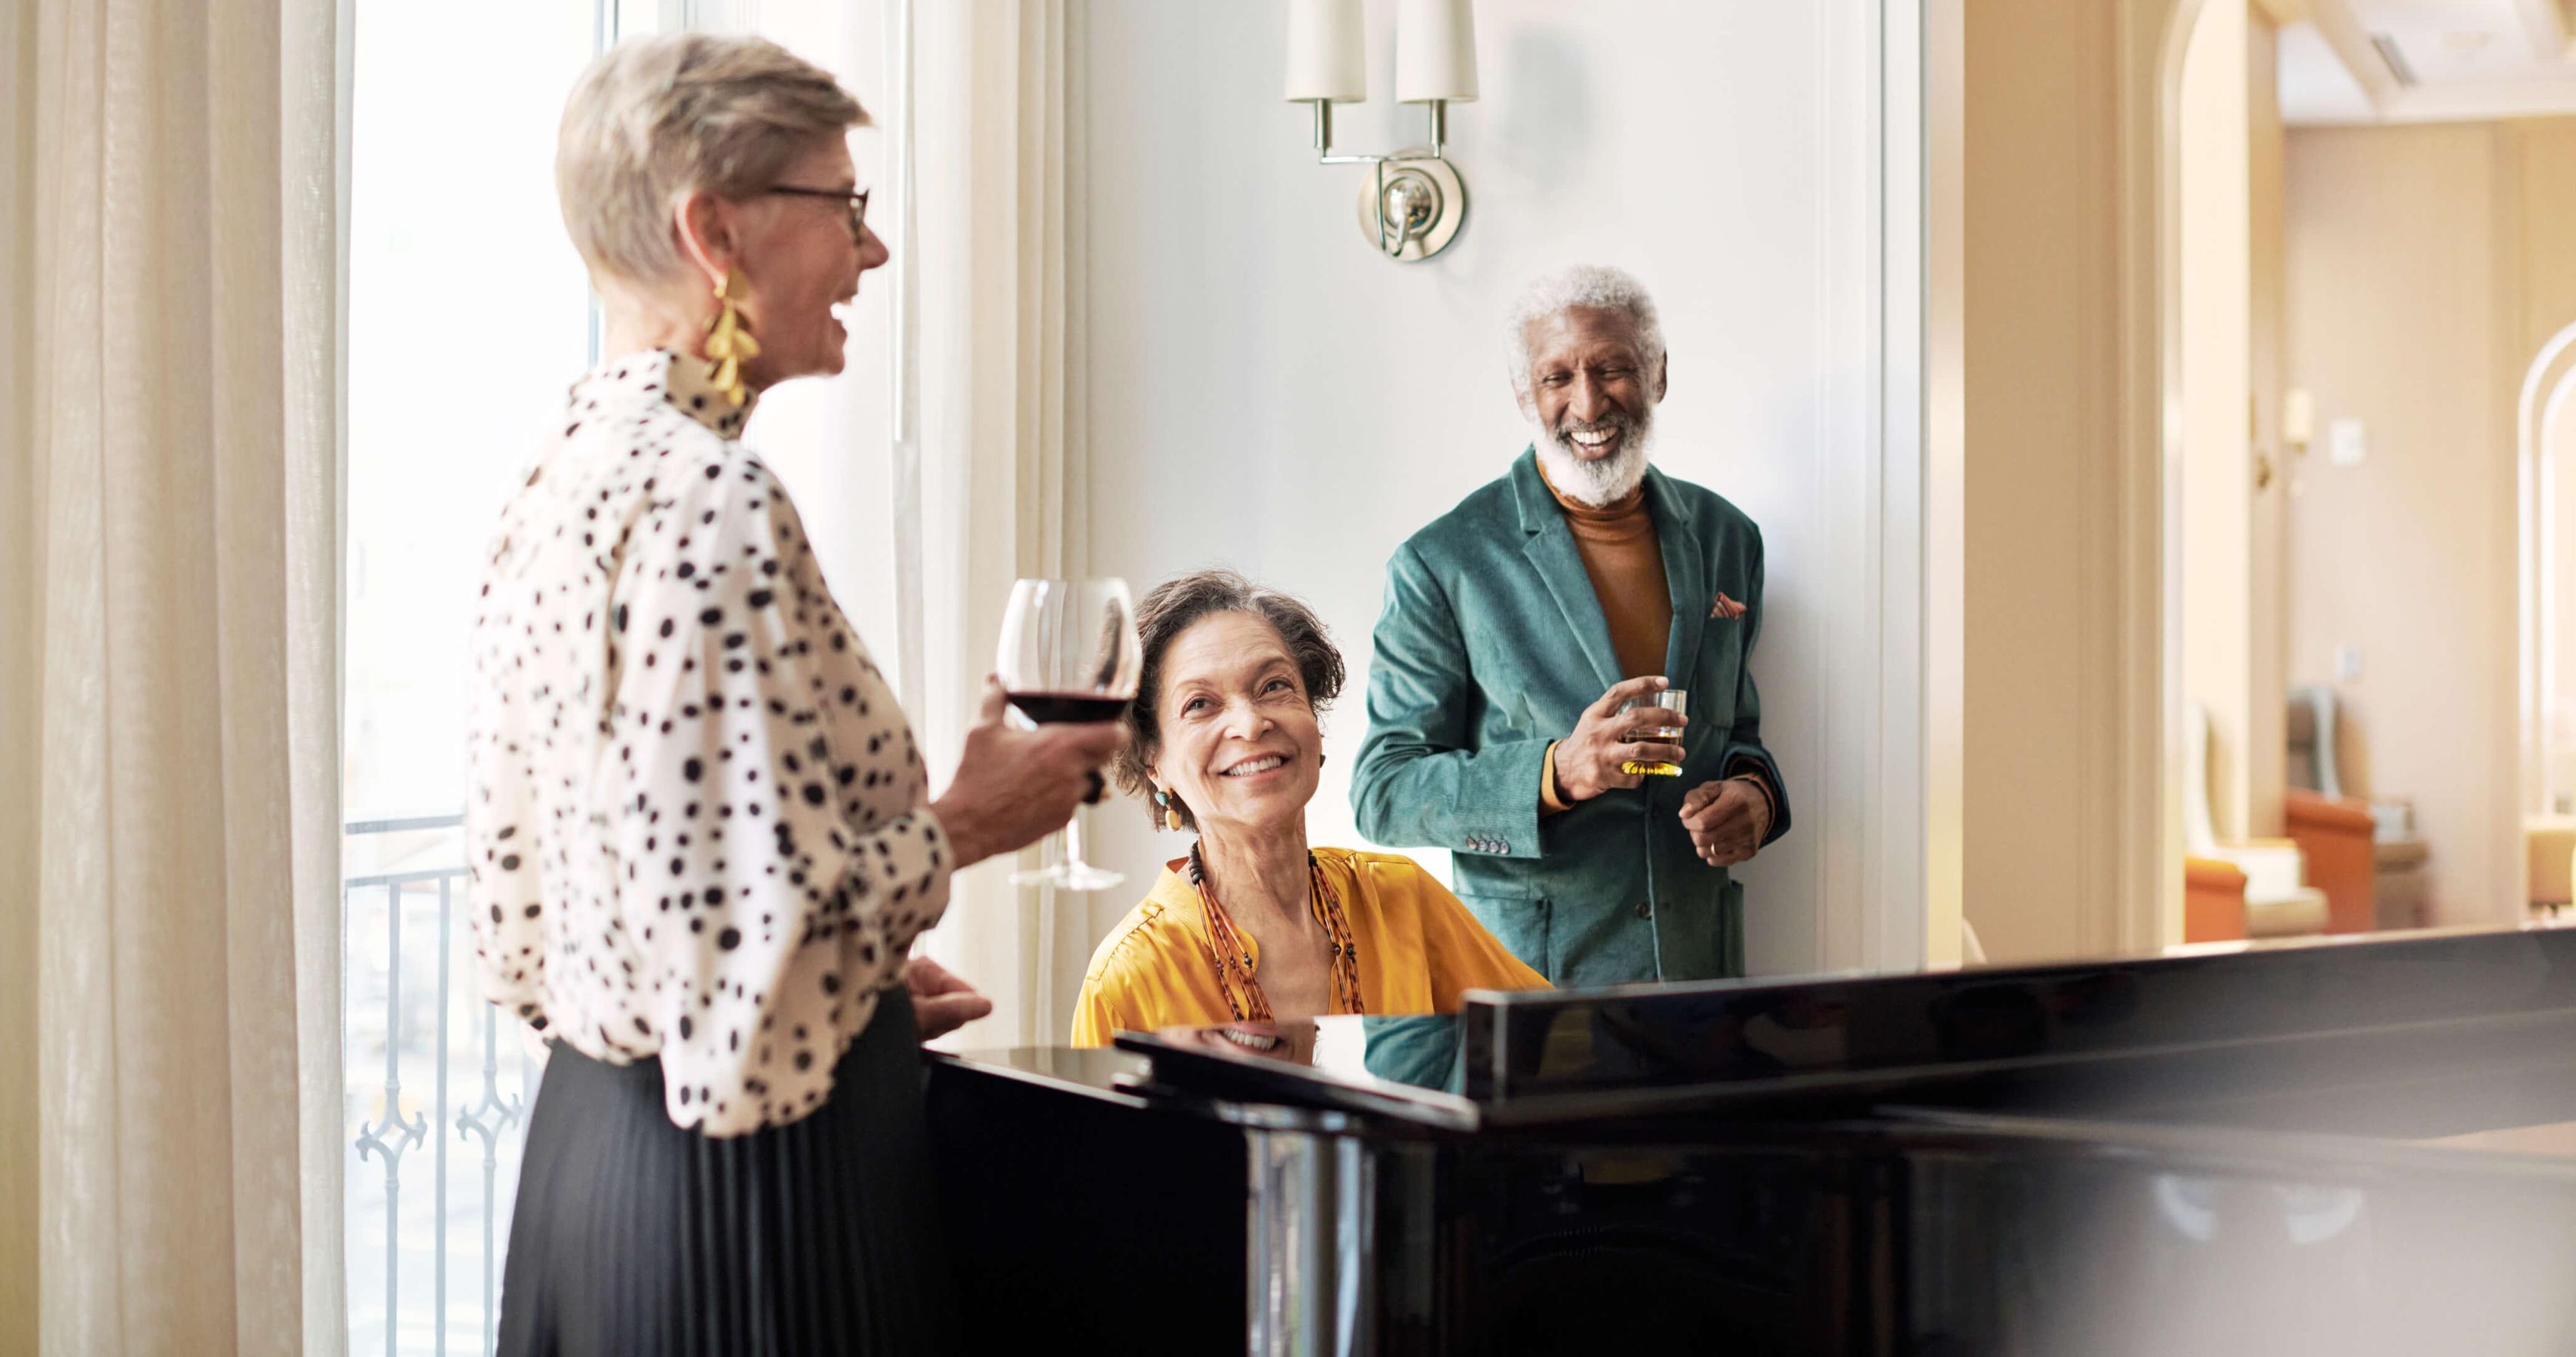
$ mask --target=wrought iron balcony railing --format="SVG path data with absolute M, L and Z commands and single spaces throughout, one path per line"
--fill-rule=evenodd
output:
M 343 881 L 344 943 L 345 1124 L 352 1153 L 345 1179 L 351 1352 L 404 1357 L 493 1352 L 500 1264 L 515 1187 L 524 1114 L 535 1093 L 538 1069 L 474 988 L 460 813 L 351 819 L 344 826 L 350 858 L 384 865 Z M 450 1149 L 469 1144 L 479 1153 L 479 1177 L 459 1186 L 451 1177 Z M 451 1286 L 459 1271 L 473 1280 Z

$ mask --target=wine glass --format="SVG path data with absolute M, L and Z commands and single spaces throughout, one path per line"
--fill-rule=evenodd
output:
M 1119 720 L 1136 693 L 1142 661 L 1131 595 L 1123 579 L 1105 578 L 1085 580 L 1023 579 L 1016 581 L 1001 630 L 996 671 L 1013 708 L 1033 724 Z M 1081 810 L 1079 806 L 1063 831 L 1065 850 L 1062 861 L 1043 869 L 1014 873 L 1013 884 L 1051 884 L 1066 890 L 1093 891 L 1121 885 L 1123 875 L 1092 866 L 1083 860 Z

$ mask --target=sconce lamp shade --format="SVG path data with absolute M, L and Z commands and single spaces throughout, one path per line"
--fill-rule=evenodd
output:
M 2315 426 L 2315 413 L 2313 397 L 2306 388 L 2292 388 L 2284 393 L 2281 414 L 2281 437 L 2285 443 L 2304 448 L 2313 441 Z
M 1397 39 L 1397 97 L 1400 102 L 1474 101 L 1478 96 L 1472 0 L 1399 0 Z
M 1366 101 L 1366 73 L 1361 0 L 1288 0 L 1287 67 L 1285 98 L 1289 101 Z

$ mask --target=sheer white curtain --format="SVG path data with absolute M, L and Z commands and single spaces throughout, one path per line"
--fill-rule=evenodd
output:
M 895 0 L 894 25 L 910 24 L 911 98 L 896 97 L 893 158 L 899 182 L 908 148 L 913 192 L 895 243 L 910 301 L 895 316 L 899 380 L 912 388 L 897 397 L 895 517 L 903 694 L 936 764 L 959 746 L 987 675 L 1012 579 L 1082 574 L 1087 566 L 1081 408 L 1079 232 L 1082 219 L 1079 107 L 1067 75 L 1078 67 L 1082 6 L 1035 0 L 952 5 L 929 0 Z M 1096 931 L 1085 898 L 1010 887 L 1006 862 L 966 873 L 927 947 L 995 1000 L 996 1012 L 954 1039 L 968 1046 L 1061 1041 Z
M 346 20 L 337 0 L 16 0 L 0 13 L 6 120 L 5 452 L 0 478 L 0 1019 L 0 1349 L 58 1354 L 337 1351 L 341 1345 L 337 788 L 341 46 Z

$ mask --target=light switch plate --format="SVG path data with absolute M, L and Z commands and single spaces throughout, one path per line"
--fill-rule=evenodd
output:
M 2337 643 L 2334 649 L 2334 669 L 2337 682 L 2350 682 L 2358 680 L 2361 673 L 2361 658 L 2358 646 L 2351 643 Z
M 2328 430 L 2329 453 L 2332 464 L 2339 466 L 2352 466 L 2361 464 L 2367 456 L 2366 428 L 2362 419 L 2346 417 L 2331 421 Z

